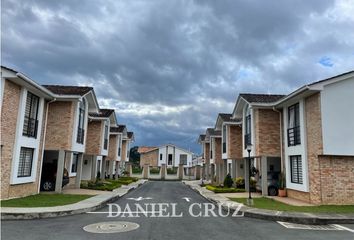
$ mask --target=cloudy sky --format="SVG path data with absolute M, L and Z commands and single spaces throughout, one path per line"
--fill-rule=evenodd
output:
M 206 127 L 214 126 L 218 112 L 231 112 L 239 92 L 270 93 L 288 93 L 304 84 L 354 69 L 354 0 L 297 0 L 268 1 L 244 0 L 199 0 L 128 0 L 56 1 L 38 0 L 34 1 L 2 0 L 1 58 L 2 64 L 22 72 L 41 84 L 93 85 L 101 107 L 116 108 L 118 121 L 127 125 L 130 130 L 135 132 L 136 145 L 159 145 L 165 143 L 173 143 L 200 153 L 196 140 L 199 133 L 204 132 Z

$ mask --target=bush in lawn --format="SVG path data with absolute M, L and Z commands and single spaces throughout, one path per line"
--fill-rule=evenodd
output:
M 167 174 L 177 174 L 177 169 L 179 168 L 175 167 L 172 167 L 174 168 L 167 168 Z
M 230 173 L 228 173 L 224 180 L 224 186 L 228 188 L 231 188 L 233 184 L 233 181 L 231 176 Z
M 160 173 L 160 169 L 158 168 L 150 168 L 150 174 L 159 174 Z
M 243 177 L 238 177 L 237 179 L 236 177 L 235 183 L 237 188 L 243 188 L 244 190 L 245 186 L 245 181 Z

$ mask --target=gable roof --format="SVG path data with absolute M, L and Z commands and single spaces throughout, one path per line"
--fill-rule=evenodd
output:
M 285 95 L 277 94 L 257 94 L 245 93 L 241 93 L 239 96 L 249 103 L 272 103 L 276 102 L 282 98 L 286 96 Z
M 221 132 L 220 130 L 216 130 L 213 128 L 207 128 L 206 133 L 206 137 L 214 136 L 215 137 L 221 137 Z
M 91 113 L 90 111 L 89 115 L 90 117 L 99 118 L 109 118 L 111 115 L 112 114 L 114 113 L 114 109 L 100 109 L 98 113 Z
M 134 138 L 134 133 L 132 132 L 127 132 L 127 137 L 130 139 Z
M 123 133 L 126 128 L 126 126 L 124 125 L 119 125 L 115 127 L 110 127 L 110 132 L 119 133 Z
M 75 86 L 57 85 L 41 85 L 46 88 L 52 92 L 59 95 L 78 95 L 83 96 L 92 90 L 93 90 L 93 87 L 83 86 Z
M 158 147 L 150 146 L 140 146 L 142 147 L 138 147 L 138 153 L 143 154 L 154 150 L 158 150 Z
M 220 130 L 222 126 L 223 123 L 236 124 L 241 122 L 243 120 L 240 118 L 233 118 L 233 115 L 228 113 L 219 113 L 215 124 L 215 130 Z

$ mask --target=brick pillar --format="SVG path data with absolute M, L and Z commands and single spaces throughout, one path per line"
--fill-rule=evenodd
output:
M 83 153 L 81 153 L 80 155 L 79 153 L 78 159 L 77 170 L 75 182 L 75 188 L 80 189 L 80 188 L 82 173 L 83 156 Z
M 182 180 L 183 178 L 183 169 L 184 171 L 183 166 L 182 164 L 179 164 L 178 169 L 178 176 L 179 180 Z
M 161 174 L 161 179 L 164 180 L 166 176 L 166 164 L 161 164 L 160 172 Z
M 130 162 L 126 162 L 125 168 L 125 172 L 126 170 L 128 172 L 128 176 L 131 176 L 132 172 L 132 164 Z
M 211 176 L 210 175 L 211 181 L 211 182 L 213 185 L 216 184 L 215 177 L 214 178 L 215 174 L 215 164 L 211 164 L 210 174 Z
M 144 164 L 143 169 L 143 177 L 144 179 L 148 179 L 149 173 L 149 165 L 148 164 Z
M 196 174 L 196 180 L 200 180 L 201 176 L 200 172 L 201 174 L 201 166 L 197 165 L 195 168 Z
M 210 165 L 209 164 L 205 164 L 206 172 L 206 180 L 209 181 L 210 179 Z
M 62 191 L 62 184 L 64 168 L 65 160 L 65 154 L 66 154 L 64 150 L 59 150 L 57 166 L 57 173 L 56 177 L 55 192 L 57 193 L 61 193 Z M 70 171 L 70 169 L 67 170 Z

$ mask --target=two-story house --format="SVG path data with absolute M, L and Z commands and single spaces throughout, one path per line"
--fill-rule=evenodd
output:
M 221 132 L 220 130 L 216 130 L 213 128 L 207 128 L 206 133 L 206 138 L 209 142 L 209 148 L 210 164 L 210 168 L 211 182 L 216 184 L 220 184 L 224 181 L 221 179 L 223 168 L 224 170 L 221 152 L 222 151 L 221 142 Z
M 215 129 L 221 131 L 222 150 L 223 170 L 223 174 L 220 179 L 224 179 L 229 172 L 233 179 L 234 178 L 239 177 L 244 177 L 244 159 L 242 153 L 242 123 L 241 119 L 236 119 L 232 118 L 232 114 L 220 113 L 217 118 L 217 120 L 215 125 Z
M 57 168 L 55 184 L 47 179 L 42 179 L 41 183 L 41 187 L 46 190 L 55 189 L 56 192 L 61 192 L 62 189 L 63 173 L 68 172 L 70 179 L 69 186 L 80 187 L 82 169 L 83 155 L 86 149 L 86 140 L 88 124 L 88 118 L 89 112 L 99 114 L 99 109 L 95 93 L 92 87 L 67 86 L 55 85 L 44 85 L 44 87 L 55 94 L 55 101 L 48 104 L 48 114 L 47 125 L 45 135 L 45 142 L 42 172 L 48 171 L 47 168 L 54 166 Z
M 281 121 L 281 115 L 279 111 L 274 108 L 274 104 L 285 96 L 284 95 L 264 94 L 240 94 L 235 105 L 232 117 L 234 119 L 242 119 L 242 148 L 243 150 L 242 157 L 248 160 L 249 154 L 252 160 L 251 167 L 258 171 L 254 173 L 259 188 L 262 190 L 262 195 L 276 195 L 277 193 L 275 188 L 268 189 L 267 176 L 270 174 L 275 175 L 281 172 L 281 129 L 280 125 Z M 246 189 L 248 188 L 249 164 L 244 164 Z
M 291 197 L 315 204 L 354 204 L 354 80 L 354 70 L 340 75 L 306 85 L 298 89 L 277 102 L 276 106 L 282 113 L 282 160 L 285 168 L 287 195 Z
M 202 170 L 202 178 L 209 181 L 210 179 L 210 156 L 209 139 L 207 139 L 205 134 L 201 134 L 198 139 L 198 143 L 201 145 L 202 149 L 202 155 L 201 153 L 203 167 Z
M 127 138 L 127 129 L 125 125 L 121 125 L 117 124 L 116 126 L 110 127 L 110 140 L 111 144 L 109 146 L 109 153 L 107 157 L 107 161 L 104 161 L 102 165 L 102 174 L 103 172 L 105 177 L 113 178 L 114 175 L 117 179 L 117 177 L 122 174 L 122 161 L 123 155 L 127 154 L 123 152 L 123 138 Z
M 121 166 L 122 171 L 125 171 L 126 169 L 126 163 L 130 161 L 129 160 L 131 144 L 134 140 L 134 133 L 132 132 L 127 132 L 127 134 L 125 135 L 123 135 L 122 142 L 122 151 Z
M 89 113 L 87 133 L 87 141 L 86 148 L 83 161 L 82 174 L 82 180 L 94 180 L 98 177 L 101 178 L 101 167 L 102 159 L 107 157 L 108 153 L 109 143 L 109 134 L 110 126 L 118 124 L 114 110 L 115 109 L 100 109 L 98 113 Z
M 48 102 L 53 101 L 54 97 L 52 93 L 23 74 L 12 69 L 1 66 L 1 89 L 0 93 L 1 119 L 1 195 L 1 199 L 15 198 L 35 194 L 39 192 L 44 145 L 44 139 L 46 126 L 47 122 Z

